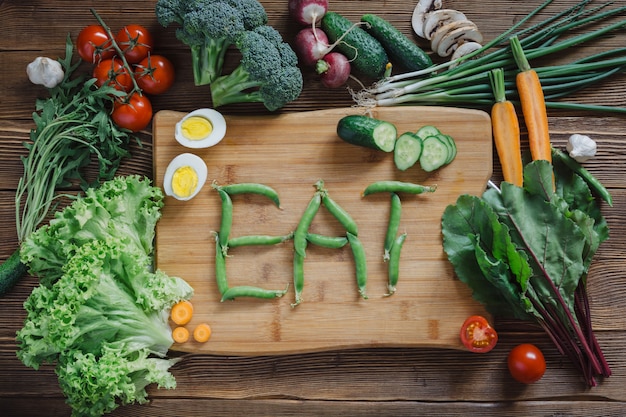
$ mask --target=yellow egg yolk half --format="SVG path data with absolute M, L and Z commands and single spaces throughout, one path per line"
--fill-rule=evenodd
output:
M 204 117 L 200 116 L 191 116 L 182 122 L 181 127 L 181 132 L 187 139 L 192 140 L 199 140 L 203 139 L 209 135 L 213 131 L 213 127 L 211 121 Z
M 198 176 L 196 172 L 192 167 L 188 166 L 182 166 L 175 171 L 172 177 L 172 190 L 174 194 L 182 198 L 190 197 L 198 186 Z

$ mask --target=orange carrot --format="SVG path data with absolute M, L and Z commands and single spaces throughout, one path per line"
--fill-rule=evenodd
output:
M 510 39 L 512 51 L 516 62 L 520 71 L 516 76 L 516 84 L 519 95 L 525 122 L 528 132 L 529 144 L 531 155 L 533 160 L 546 160 L 552 163 L 552 154 L 549 131 L 547 113 L 543 91 L 538 75 L 530 66 L 523 51 L 521 44 L 518 38 L 515 36 Z
M 207 342 L 209 339 L 211 335 L 211 329 L 209 325 L 205 323 L 201 323 L 196 326 L 193 332 L 193 336 L 195 341 L 202 343 Z
M 172 332 L 172 337 L 176 343 L 184 343 L 188 341 L 190 336 L 189 331 L 184 327 L 179 326 L 175 328 Z
M 491 110 L 491 116 L 494 142 L 503 172 L 504 180 L 518 186 L 523 186 L 523 165 L 521 156 L 520 133 L 519 123 L 515 108 L 512 102 L 506 99 L 505 95 L 504 74 L 502 69 L 494 69 L 489 74 L 495 100 Z
M 193 313 L 193 305 L 188 301 L 184 300 L 179 302 L 172 307 L 170 316 L 173 322 L 181 326 L 189 323 L 192 317 Z

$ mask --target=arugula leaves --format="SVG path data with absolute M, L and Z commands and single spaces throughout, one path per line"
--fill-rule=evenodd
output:
M 472 289 L 474 298 L 485 305 L 492 314 L 526 320 L 534 320 L 543 327 L 562 352 L 569 355 L 585 375 L 589 385 L 595 385 L 594 375 L 608 376 L 610 372 L 591 330 L 585 287 L 587 273 L 593 257 L 601 242 L 608 238 L 608 227 L 586 181 L 562 163 L 555 162 L 554 168 L 548 161 L 534 161 L 524 167 L 524 188 L 503 181 L 501 190 L 489 189 L 481 197 L 461 195 L 455 205 L 447 206 L 442 218 L 443 246 L 458 278 Z

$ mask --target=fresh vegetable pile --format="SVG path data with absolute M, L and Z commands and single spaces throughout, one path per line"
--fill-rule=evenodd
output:
M 42 226 L 23 242 L 20 257 L 31 273 L 39 278 L 40 283 L 24 303 L 27 315 L 23 328 L 17 332 L 18 357 L 26 365 L 37 369 L 44 363 L 54 363 L 60 385 L 75 416 L 99 416 L 115 409 L 120 405 L 147 401 L 146 386 L 155 382 L 159 387 L 174 388 L 175 380 L 168 370 L 176 362 L 165 357 L 173 341 L 168 321 L 169 310 L 175 304 L 192 296 L 193 290 L 183 279 L 168 276 L 162 271 L 151 272 L 154 233 L 163 203 L 161 189 L 151 186 L 149 181 L 138 176 L 115 177 L 97 189 L 87 189 L 86 194 L 55 215 L 49 225 Z
M 586 180 L 559 161 L 569 156 L 563 154 L 553 165 L 544 160 L 533 161 L 525 166 L 523 188 L 504 181 L 500 190 L 494 188 L 487 190 L 482 197 L 463 195 L 445 210 L 442 219 L 443 246 L 458 277 L 472 289 L 474 298 L 484 304 L 495 315 L 535 321 L 544 329 L 561 352 L 569 357 L 581 372 L 590 386 L 596 385 L 596 376 L 609 376 L 611 372 L 593 333 L 586 291 L 586 277 L 593 257 L 601 242 L 608 238 L 608 228 Z

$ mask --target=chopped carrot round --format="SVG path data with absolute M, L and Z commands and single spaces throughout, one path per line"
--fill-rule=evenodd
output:
M 184 300 L 174 305 L 171 310 L 171 317 L 172 321 L 178 325 L 184 325 L 190 322 L 193 315 L 193 305 L 188 301 Z
M 190 335 L 189 331 L 184 327 L 180 327 L 180 326 L 175 328 L 172 332 L 172 336 L 175 342 L 178 343 L 184 343 L 188 341 L 190 336 Z
M 198 342 L 203 343 L 208 341 L 211 335 L 211 329 L 209 325 L 205 323 L 201 323 L 194 329 L 193 334 L 194 339 Z

